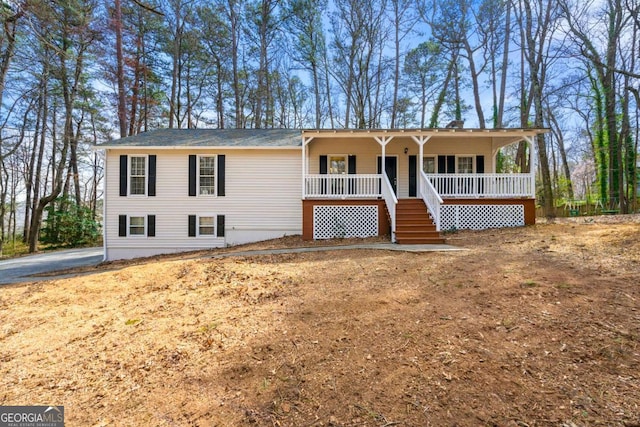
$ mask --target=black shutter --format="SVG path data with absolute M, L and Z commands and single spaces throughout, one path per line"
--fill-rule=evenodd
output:
M 188 236 L 191 237 L 195 237 L 196 235 L 196 216 L 194 215 L 189 215 L 188 218 Z
M 409 197 L 417 197 L 417 155 L 410 155 L 408 159 L 409 159 Z
M 223 215 L 218 215 L 217 218 L 217 237 L 224 237 L 225 235 L 225 216 Z
M 447 173 L 450 174 L 455 174 L 456 172 L 456 159 L 454 155 L 450 155 L 446 157 L 447 167 Z
M 323 155 L 319 156 L 319 173 L 322 174 L 327 174 L 328 172 L 328 158 L 326 155 Z M 326 194 L 327 192 L 327 181 L 323 179 L 321 182 L 321 186 L 320 191 L 321 194 Z
M 148 158 L 149 177 L 148 178 L 148 196 L 156 196 L 156 155 L 149 155 Z
M 328 172 L 328 158 L 326 155 L 323 155 L 319 156 L 319 173 L 322 174 L 327 174 Z
M 121 237 L 126 237 L 127 235 L 127 216 L 125 215 L 119 215 L 119 232 L 118 236 Z
M 356 174 L 356 156 L 354 155 L 349 155 L 348 158 L 348 174 Z
M 127 180 L 128 170 L 128 159 L 127 155 L 121 155 L 120 158 L 120 183 L 119 188 L 120 186 L 119 195 L 122 196 L 127 196 L 127 184 L 128 178 Z
M 377 174 L 382 174 L 382 159 L 381 157 L 377 157 Z M 381 194 L 382 188 L 382 179 L 380 179 L 378 183 L 378 193 Z
M 354 155 L 349 155 L 348 157 L 348 161 L 347 170 L 348 174 L 356 174 L 356 156 Z M 354 194 L 357 192 L 356 185 L 356 179 L 351 177 L 348 181 L 348 194 Z
M 225 196 L 225 155 L 218 155 L 217 158 L 218 175 L 217 180 L 218 185 L 217 196 Z
M 476 157 L 476 173 L 481 174 L 485 173 L 485 156 L 483 155 L 479 155 L 477 156 Z
M 197 155 L 189 155 L 189 196 L 196 196 L 197 190 L 197 180 L 196 176 L 197 170 L 197 165 L 196 163 L 197 159 Z
M 440 174 L 446 173 L 446 156 L 439 155 L 437 159 L 437 163 L 438 163 L 436 172 Z
M 484 174 L 485 172 L 485 163 L 484 165 L 485 156 L 483 155 L 480 155 L 476 156 L 476 173 L 479 174 Z M 478 177 L 477 180 L 478 181 L 477 186 L 477 190 L 479 194 L 484 194 L 484 180 L 482 177 Z
M 148 215 L 147 218 L 147 236 L 150 237 L 155 237 L 156 216 L 154 215 Z

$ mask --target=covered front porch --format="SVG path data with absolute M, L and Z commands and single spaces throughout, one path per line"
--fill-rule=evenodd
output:
M 304 130 L 302 148 L 303 172 L 302 199 L 305 206 L 314 205 L 313 201 L 324 201 L 321 206 L 326 207 L 331 200 L 340 201 L 343 208 L 336 209 L 330 214 L 314 211 L 315 219 L 305 216 L 302 221 L 315 223 L 322 217 L 330 217 L 345 236 L 358 235 L 358 224 L 351 224 L 356 220 L 341 221 L 340 209 L 345 210 L 345 201 L 358 201 L 357 205 L 362 207 L 365 200 L 383 200 L 389 221 L 391 238 L 396 242 L 398 201 L 404 199 L 421 199 L 437 231 L 452 229 L 523 225 L 535 220 L 528 211 L 531 205 L 535 211 L 535 164 L 536 154 L 534 136 L 546 130 L 534 129 L 457 129 L 404 130 Z M 523 141 L 529 145 L 531 173 L 496 173 L 496 157 L 500 148 Z M 351 232 L 343 232 L 349 225 L 353 225 Z M 332 235 L 325 230 L 322 235 Z M 315 232 L 313 238 L 319 238 Z

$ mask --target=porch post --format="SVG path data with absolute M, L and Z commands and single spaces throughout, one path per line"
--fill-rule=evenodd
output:
M 302 143 L 302 161 L 301 165 L 302 179 L 302 199 L 304 200 L 306 197 L 306 176 L 308 175 L 309 167 L 308 154 L 307 149 L 307 145 L 314 137 L 306 137 L 305 138 L 303 134 Z
M 386 174 L 385 165 L 386 150 L 386 146 L 393 138 L 393 136 L 387 137 L 389 136 L 384 136 L 380 137 L 374 136 L 374 139 L 380 144 L 382 148 L 381 159 L 381 172 Z
M 535 177 L 537 166 L 536 162 L 537 158 L 537 152 L 536 147 L 534 141 L 534 137 L 525 136 L 523 137 L 527 142 L 530 149 L 530 170 L 531 190 L 532 194 L 531 195 L 532 198 L 535 198 L 536 193 L 535 184 Z
M 419 155 L 418 159 L 419 171 L 424 172 L 423 166 L 424 166 L 423 160 L 424 154 L 424 145 L 432 136 L 424 136 L 422 135 L 418 137 L 413 135 L 412 138 L 419 146 Z M 419 194 L 423 193 L 422 183 L 422 179 L 418 179 L 419 184 L 418 188 Z

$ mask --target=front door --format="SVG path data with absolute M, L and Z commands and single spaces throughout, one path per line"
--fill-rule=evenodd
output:
M 394 192 L 397 196 L 397 157 L 385 157 L 385 171 L 393 189 Z M 381 175 L 381 157 L 378 157 L 377 164 L 377 173 Z
M 409 197 L 416 197 L 417 195 L 418 180 L 417 155 L 411 155 L 407 157 L 409 161 L 408 167 L 409 175 Z

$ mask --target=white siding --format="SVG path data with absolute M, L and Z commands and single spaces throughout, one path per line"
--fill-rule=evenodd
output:
M 301 175 L 301 158 L 299 150 L 252 149 L 248 150 L 199 150 L 195 152 L 187 150 L 126 151 L 112 149 L 107 152 L 105 227 L 105 259 L 128 258 L 158 254 L 225 246 L 302 233 Z M 156 197 L 119 197 L 119 158 L 120 154 L 157 154 Z M 210 155 L 225 154 L 225 196 L 188 196 L 188 158 L 189 154 Z M 119 215 L 156 215 L 156 237 L 118 237 L 118 219 Z M 188 237 L 188 215 L 210 216 L 215 215 L 225 215 L 225 237 Z

